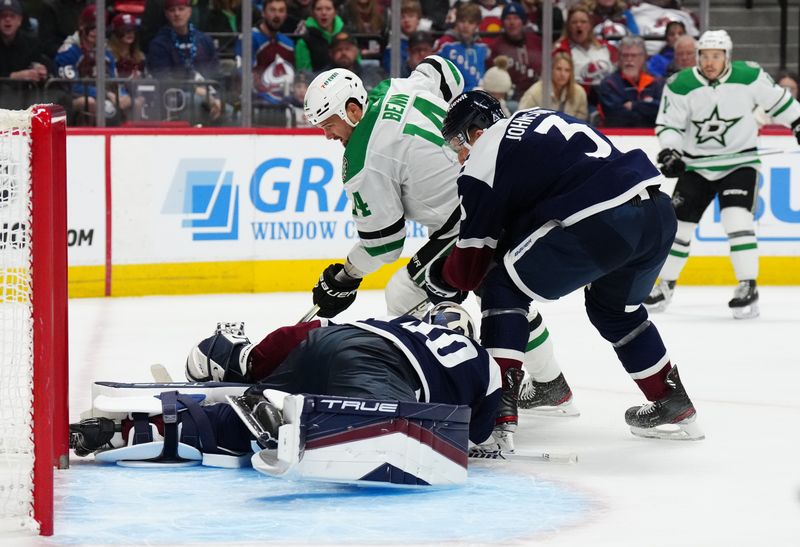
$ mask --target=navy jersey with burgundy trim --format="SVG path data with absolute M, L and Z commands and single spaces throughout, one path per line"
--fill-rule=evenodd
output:
M 623 152 L 616 148 L 607 137 L 584 122 L 562 113 L 540 108 L 519 111 L 509 118 L 498 121 L 484 132 L 473 145 L 457 182 L 462 210 L 459 239 L 444 269 L 444 280 L 462 290 L 473 290 L 480 282 L 494 254 L 507 251 L 550 220 L 568 226 L 596 213 L 615 207 L 629 200 L 648 186 L 661 184 L 661 174 L 641 149 Z
M 376 334 L 392 342 L 406 357 L 418 374 L 422 385 L 420 401 L 460 405 L 471 406 L 470 439 L 481 442 L 489 437 L 493 428 L 500 397 L 501 381 L 499 366 L 476 341 L 439 326 L 422 322 L 412 317 L 405 316 L 389 320 L 367 319 L 348 324 Z

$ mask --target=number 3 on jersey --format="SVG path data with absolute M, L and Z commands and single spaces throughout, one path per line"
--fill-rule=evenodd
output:
M 353 202 L 352 215 L 355 216 L 367 217 L 372 214 L 367 203 L 363 200 L 358 192 L 353 192 L 352 196 L 353 198 Z

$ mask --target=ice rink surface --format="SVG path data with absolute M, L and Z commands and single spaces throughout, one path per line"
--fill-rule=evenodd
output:
M 639 439 L 630 434 L 622 416 L 627 407 L 644 402 L 638 389 L 584 315 L 582 293 L 540 307 L 581 414 L 578 418 L 536 418 L 523 415 L 516 441 L 519 448 L 579 453 L 578 464 L 487 462 L 471 465 L 468 485 L 457 489 L 414 492 L 280 481 L 249 470 L 231 471 L 197 468 L 182 471 L 122 469 L 72 457 L 72 469 L 57 473 L 55 537 L 25 542 L 32 545 L 88 544 L 207 545 L 253 544 L 430 545 L 667 546 L 800 546 L 800 288 L 761 287 L 761 318 L 742 321 L 732 320 L 726 305 L 733 287 L 679 287 L 668 312 L 652 316 L 694 402 L 707 439 L 694 442 Z M 296 322 L 310 307 L 310 294 L 245 294 L 178 297 L 82 299 L 70 300 L 70 408 L 73 421 L 88 407 L 91 381 L 149 381 L 149 365 L 162 362 L 175 378 L 183 378 L 182 366 L 190 346 L 211 333 L 217 321 L 245 321 L 248 335 L 255 341 L 275 327 Z M 341 320 L 383 314 L 382 293 L 363 291 Z

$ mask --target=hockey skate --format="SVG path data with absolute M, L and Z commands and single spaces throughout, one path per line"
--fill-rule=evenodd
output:
M 257 444 L 264 449 L 276 449 L 278 445 L 279 429 L 284 422 L 282 413 L 274 404 L 261 395 L 250 395 L 234 396 L 230 395 L 225 398 L 236 413 L 254 436 Z
M 758 304 L 759 296 L 755 280 L 742 280 L 735 290 L 733 298 L 729 301 L 728 306 L 732 311 L 734 319 L 745 319 L 754 318 L 759 316 L 759 308 Z
M 625 414 L 625 419 L 633 434 L 641 437 L 677 440 L 701 440 L 706 436 L 696 422 L 696 411 L 683 386 L 678 373 L 677 367 L 673 367 L 665 379 L 670 391 L 663 399 L 643 405 L 629 408 Z
M 536 382 L 527 372 L 521 385 L 518 403 L 518 408 L 529 414 L 554 417 L 579 416 L 580 412 L 574 404 L 571 390 L 564 377 L 563 373 L 550 382 Z
M 516 430 L 518 423 L 518 403 L 520 388 L 524 375 L 523 369 L 515 368 L 510 368 L 504 373 L 502 395 L 499 406 L 494 429 L 492 435 L 497 443 L 507 451 L 514 451 L 513 434 Z
M 648 310 L 648 311 L 656 313 L 664 311 L 670 303 L 674 292 L 676 281 L 668 281 L 661 279 L 654 287 L 650 293 L 645 299 L 643 303 Z
M 111 419 L 103 417 L 93 417 L 69 425 L 69 448 L 73 449 L 76 455 L 82 457 L 86 456 L 102 448 L 111 448 L 110 442 L 116 432 L 122 428 Z

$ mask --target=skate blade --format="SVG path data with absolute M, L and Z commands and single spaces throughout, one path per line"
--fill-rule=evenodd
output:
M 648 438 L 671 440 L 701 440 L 705 438 L 704 433 L 696 422 L 696 414 L 689 418 L 675 424 L 667 424 L 651 428 L 642 428 L 630 426 L 631 433 L 636 436 Z
M 731 308 L 734 319 L 748 319 L 757 318 L 760 314 L 759 307 L 757 303 L 753 303 L 753 304 L 739 308 Z
M 580 412 L 578 408 L 571 399 L 568 401 L 556 406 L 541 406 L 530 408 L 524 408 L 521 406 L 518 407 L 519 412 L 529 416 L 548 417 L 576 417 L 580 416 Z

